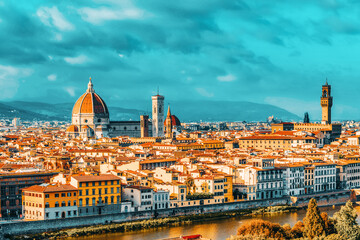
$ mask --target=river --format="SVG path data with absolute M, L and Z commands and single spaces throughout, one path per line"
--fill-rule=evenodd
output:
M 254 218 L 246 217 L 234 217 L 234 218 L 209 221 L 193 223 L 189 225 L 178 226 L 153 229 L 145 229 L 141 231 L 122 233 L 115 233 L 82 237 L 76 239 L 83 240 L 154 240 L 172 237 L 177 237 L 181 235 L 185 235 L 200 234 L 204 237 L 213 240 L 224 240 L 232 235 L 236 235 L 237 229 L 241 224 L 251 220 Z M 302 220 L 306 214 L 306 210 L 303 209 L 296 212 L 275 214 L 270 216 L 264 216 L 258 217 L 272 222 L 279 223 L 282 225 L 287 223 L 293 226 L 298 220 Z M 341 208 L 339 207 L 324 207 L 319 210 L 322 211 L 326 211 L 330 217 Z M 360 206 L 354 207 L 360 216 Z M 360 221 L 360 217 L 358 217 L 358 222 Z

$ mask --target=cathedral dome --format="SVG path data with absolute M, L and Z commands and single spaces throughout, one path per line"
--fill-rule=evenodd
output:
M 171 122 L 173 127 L 176 126 L 181 126 L 181 122 L 180 121 L 175 115 L 171 115 Z M 166 120 L 165 119 L 164 124 L 166 124 Z
M 67 129 L 66 132 L 78 132 L 78 127 L 74 125 L 70 125 Z
M 103 114 L 107 115 L 109 114 L 108 109 L 105 103 L 99 95 L 95 93 L 94 88 L 93 90 L 93 85 L 90 78 L 87 91 L 77 100 L 73 108 L 72 114 Z

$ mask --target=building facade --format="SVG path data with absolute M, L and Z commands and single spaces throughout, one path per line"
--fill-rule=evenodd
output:
M 158 94 L 154 96 L 152 96 L 152 131 L 153 137 L 164 137 L 164 97 Z
M 82 95 L 79 98 L 74 105 L 72 113 L 72 124 L 67 129 L 67 136 L 71 138 L 81 137 L 82 138 L 89 138 L 114 137 L 118 136 L 141 137 L 141 121 L 110 121 L 110 114 L 107 106 L 105 102 L 94 90 L 92 82 L 90 78 L 86 92 Z M 148 131 L 147 135 L 152 136 L 151 127 L 151 122 L 147 119 Z

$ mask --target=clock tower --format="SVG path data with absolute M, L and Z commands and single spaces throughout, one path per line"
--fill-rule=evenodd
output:
M 322 124 L 331 124 L 331 109 L 333 102 L 333 98 L 331 95 L 331 85 L 328 84 L 327 79 L 325 85 L 322 86 L 321 106 L 322 108 Z

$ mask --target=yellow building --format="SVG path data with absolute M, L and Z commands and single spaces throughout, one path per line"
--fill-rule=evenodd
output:
M 51 185 L 49 184 L 36 185 L 25 188 L 22 190 L 23 214 L 26 220 L 43 220 L 52 219 L 73 217 L 78 216 L 78 189 L 70 185 L 66 184 L 58 184 L 60 183 Z
M 224 201 L 227 202 L 232 202 L 234 201 L 233 190 L 233 176 L 231 175 L 225 175 L 224 180 Z
M 246 148 L 265 149 L 267 148 L 272 149 L 276 149 L 278 148 L 283 149 L 287 149 L 291 147 L 293 137 L 289 136 L 278 136 L 270 135 L 272 136 L 266 135 L 256 135 L 258 136 L 254 136 L 244 137 L 239 139 L 239 148 Z
M 90 215 L 94 215 L 106 213 L 115 213 L 121 211 L 121 183 L 120 178 L 111 174 L 104 174 L 102 175 L 72 176 L 70 182 L 71 185 L 75 187 L 79 190 L 79 216 Z

